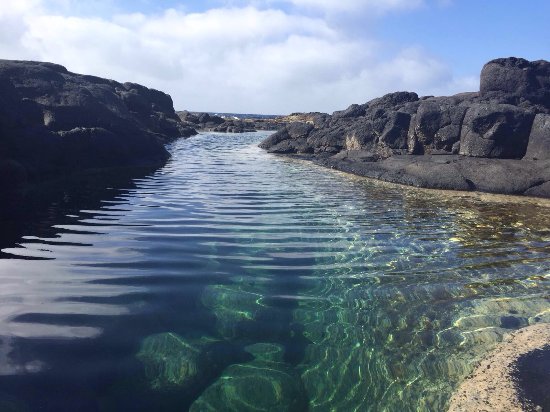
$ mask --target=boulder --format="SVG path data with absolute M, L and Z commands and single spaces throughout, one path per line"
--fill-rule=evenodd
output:
M 137 355 L 138 359 L 143 363 L 146 376 L 149 381 L 151 387 L 158 390 L 173 387 L 187 388 L 194 385 L 202 379 L 202 375 L 208 367 L 203 352 L 202 345 L 186 341 L 185 339 L 178 335 L 173 333 L 161 333 L 163 334 L 154 335 L 147 337 L 143 342 L 140 351 Z
M 462 125 L 460 151 L 461 155 L 477 157 L 498 158 L 522 158 L 526 152 L 531 128 L 535 114 L 530 111 L 511 105 L 493 104 L 477 104 L 471 106 L 467 111 Z
M 273 153 L 287 154 L 294 153 L 305 153 L 312 152 L 306 140 L 310 133 L 313 129 L 313 125 L 308 123 L 294 122 L 275 133 L 269 137 L 260 144 L 260 147 L 264 148 Z
M 535 103 L 550 107 L 550 62 L 542 60 L 531 62 L 521 58 L 510 57 L 493 60 L 487 63 L 482 69 L 480 83 L 480 91 L 482 96 L 488 96 L 502 94 L 509 95 Z
M 535 117 L 530 134 L 525 159 L 542 159 L 546 160 L 550 159 L 550 114 L 537 114 Z
M 203 392 L 190 408 L 192 412 L 204 411 L 267 412 L 300 411 L 307 410 L 307 400 L 302 382 L 294 368 L 283 361 L 283 348 L 279 345 L 267 343 L 260 343 L 244 348 L 255 358 L 247 363 L 230 365 L 224 372 L 222 376 Z

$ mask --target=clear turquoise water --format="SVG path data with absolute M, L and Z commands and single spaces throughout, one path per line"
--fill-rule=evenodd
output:
M 471 371 L 477 359 L 493 347 L 508 331 L 537 322 L 550 322 L 550 207 L 536 203 L 489 200 L 483 197 L 453 196 L 383 185 L 317 167 L 311 163 L 272 156 L 256 147 L 266 132 L 240 135 L 205 134 L 175 143 L 170 149 L 174 156 L 166 167 L 133 182 L 122 178 L 106 191 L 83 186 L 57 192 L 52 200 L 38 202 L 32 216 L 3 222 L 0 262 L 0 410 L 63 411 L 171 410 L 214 411 L 393 411 L 444 410 L 452 390 Z

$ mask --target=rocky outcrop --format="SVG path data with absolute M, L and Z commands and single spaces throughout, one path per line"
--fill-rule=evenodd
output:
M 224 117 L 207 113 L 183 111 L 176 112 L 184 124 L 202 131 L 224 133 L 241 133 L 252 132 L 260 130 L 271 131 L 278 131 L 293 123 L 306 123 L 318 126 L 324 125 L 327 118 L 330 117 L 328 114 L 315 112 L 313 113 L 295 113 L 285 116 L 251 115 L 238 115 L 238 118 L 228 115 Z
M 511 57 L 493 60 L 486 64 L 481 72 L 480 91 L 481 95 L 486 98 L 491 98 L 499 100 L 507 100 L 509 103 L 525 107 L 539 106 L 537 109 L 548 113 L 550 102 L 550 62 L 542 60 L 538 61 L 530 62 L 524 59 Z
M 237 133 L 252 132 L 256 131 L 256 119 L 238 119 L 226 118 L 219 116 L 206 113 L 184 111 L 176 112 L 184 124 L 202 131 L 225 133 Z
M 165 93 L 132 83 L 121 83 L 97 77 L 72 73 L 62 66 L 50 63 L 0 60 L 0 153 L 1 187 L 14 188 L 13 179 L 18 183 L 62 175 L 77 170 L 128 167 L 159 167 L 170 157 L 164 145 L 171 140 L 196 133 L 193 129 L 185 126 L 175 114 L 171 97 Z
M 416 93 L 404 92 L 392 93 L 360 105 L 355 103 L 345 110 L 338 111 L 315 122 L 307 122 L 308 126 L 289 125 L 264 141 L 260 146 L 272 153 L 303 156 L 326 166 L 387 181 L 424 187 L 463 190 L 477 190 L 489 192 L 550 197 L 550 63 L 545 61 L 530 62 L 523 59 L 509 58 L 494 60 L 486 64 L 481 72 L 480 92 L 464 93 L 447 97 L 419 97 Z

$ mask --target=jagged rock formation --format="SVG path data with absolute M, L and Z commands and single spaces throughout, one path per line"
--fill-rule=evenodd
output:
M 26 181 L 61 175 L 74 170 L 109 168 L 116 167 L 159 167 L 170 157 L 163 144 L 179 137 L 197 133 L 183 124 L 175 113 L 171 97 L 162 92 L 131 83 L 121 83 L 97 77 L 72 73 L 62 66 L 50 63 L 0 60 L 0 187 L 16 187 Z
M 419 97 L 416 93 L 404 92 L 392 93 L 361 105 L 353 104 L 346 110 L 334 112 L 331 116 L 319 114 L 313 121 L 292 123 L 263 142 L 260 146 L 273 153 L 302 155 L 329 167 L 392 182 L 439 189 L 471 190 L 550 197 L 550 63 L 546 61 L 531 62 L 516 58 L 494 60 L 486 64 L 481 73 L 480 92 L 460 94 L 448 97 Z

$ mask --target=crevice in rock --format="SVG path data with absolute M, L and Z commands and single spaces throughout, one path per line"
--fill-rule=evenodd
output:
M 534 188 L 541 186 L 547 182 L 547 181 L 543 179 L 538 179 L 540 180 L 537 180 L 525 190 L 525 192 Z
M 474 191 L 476 191 L 477 188 L 473 181 L 469 179 L 465 178 L 465 180 L 468 186 L 469 190 Z

